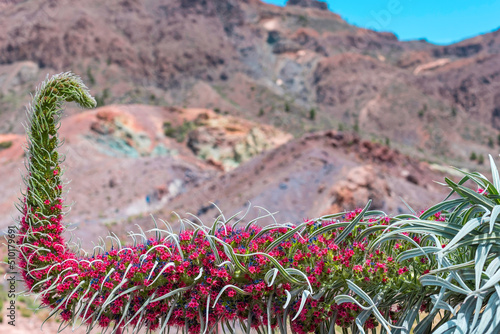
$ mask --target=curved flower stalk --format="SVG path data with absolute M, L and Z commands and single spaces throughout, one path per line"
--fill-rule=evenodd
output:
M 419 247 L 413 247 L 400 255 L 400 259 L 419 257 L 423 260 L 429 258 L 437 264 L 437 268 L 420 277 L 420 282 L 423 286 L 437 289 L 435 294 L 430 297 L 432 302 L 425 307 L 429 313 L 414 329 L 414 334 L 433 333 L 454 333 L 489 334 L 500 333 L 500 177 L 492 156 L 490 160 L 493 180 L 489 181 L 486 177 L 478 173 L 461 172 L 464 176 L 458 183 L 446 178 L 446 183 L 451 189 L 451 193 L 455 198 L 446 200 L 433 206 L 421 214 L 419 218 L 394 220 L 387 231 L 371 244 L 378 245 L 403 236 L 407 233 L 421 235 L 422 240 Z M 415 316 L 409 308 L 403 317 L 411 318 Z M 435 215 L 439 215 L 441 221 L 429 221 Z M 476 190 L 465 186 L 466 182 L 475 186 Z M 414 294 L 407 297 L 417 299 L 418 295 Z M 432 329 L 433 322 L 439 323 Z
M 120 240 L 110 236 L 114 246 L 106 250 L 103 244 L 95 247 L 92 256 L 76 254 L 62 238 L 63 226 L 62 174 L 61 161 L 57 151 L 60 144 L 57 134 L 61 104 L 65 101 L 75 101 L 84 107 L 93 107 L 96 103 L 81 80 L 70 72 L 53 77 L 42 84 L 29 108 L 30 120 L 28 134 L 26 192 L 21 208 L 22 216 L 19 228 L 20 267 L 29 293 L 36 295 L 44 306 L 52 309 L 49 318 L 58 314 L 63 320 L 60 329 L 85 325 L 88 332 L 98 325 L 114 333 L 123 329 L 135 332 L 142 328 L 163 333 L 169 327 L 181 328 L 190 333 L 212 333 L 220 327 L 230 331 L 237 323 L 247 334 L 252 328 L 269 333 L 278 330 L 285 334 L 289 325 L 294 333 L 333 332 L 336 326 L 356 332 L 375 328 L 379 323 L 389 330 L 408 330 L 409 326 L 406 309 L 411 309 L 413 313 L 437 291 L 435 287 L 425 287 L 417 279 L 434 267 L 434 261 L 421 261 L 405 255 L 413 245 L 419 245 L 422 241 L 411 234 L 402 241 L 393 240 L 383 244 L 384 248 L 367 248 L 383 230 L 392 228 L 388 224 L 408 217 L 389 218 L 381 211 L 368 211 L 369 203 L 364 209 L 310 220 L 296 226 L 277 224 L 262 228 L 256 224 L 265 215 L 252 220 L 244 226 L 234 216 L 226 220 L 222 213 L 210 227 L 180 220 L 189 227 L 176 235 L 168 225 L 151 229 L 156 237 L 148 238 L 144 232 L 131 234 L 134 244 L 122 247 Z M 403 321 L 405 326 L 394 325 Z

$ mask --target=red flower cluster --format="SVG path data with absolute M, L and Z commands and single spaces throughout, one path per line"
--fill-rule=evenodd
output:
M 222 226 L 211 237 L 203 230 L 187 230 L 179 234 L 177 244 L 172 238 L 150 239 L 144 244 L 116 249 L 87 258 L 79 258 L 65 247 L 61 235 L 62 230 L 60 209 L 45 201 L 46 208 L 27 209 L 21 223 L 21 265 L 26 283 L 33 292 L 42 293 L 44 304 L 60 310 L 62 319 L 67 321 L 79 316 L 86 322 L 107 326 L 112 322 L 130 325 L 144 324 L 152 330 L 165 326 L 187 327 L 190 333 L 197 333 L 203 328 L 214 326 L 222 319 L 246 321 L 249 327 L 278 326 L 287 305 L 293 331 L 300 333 L 315 331 L 319 322 L 336 317 L 336 325 L 349 327 L 361 310 L 356 304 L 338 304 L 324 298 L 319 292 L 325 290 L 339 294 L 346 291 L 346 279 L 351 280 L 362 288 L 384 284 L 400 284 L 411 279 L 408 267 L 395 261 L 393 256 L 408 248 L 403 243 L 395 244 L 392 256 L 376 250 L 372 253 L 367 251 L 369 239 L 355 240 L 356 236 L 368 226 L 387 223 L 385 216 L 364 221 L 344 240 L 337 244 L 335 240 L 345 227 L 335 227 L 340 221 L 308 221 L 291 236 L 281 238 L 294 227 L 286 226 L 265 230 L 256 225 L 233 229 L 230 225 Z M 303 303 L 300 295 L 288 300 L 290 292 L 298 289 L 312 290 L 313 295 Z M 305 277 L 294 276 L 294 281 L 284 274 L 287 268 L 294 268 L 304 273 Z M 429 267 L 420 261 L 413 261 L 411 267 L 420 274 Z M 272 281 L 265 275 L 277 267 L 275 261 L 282 267 Z M 341 222 L 348 222 L 357 217 L 359 211 L 346 214 Z M 372 316 L 364 325 L 370 329 L 378 324 Z M 328 226 L 332 228 L 325 233 L 317 234 L 313 232 Z M 35 212 L 55 212 L 56 219 Z M 43 235 L 30 245 L 27 240 L 38 234 Z M 266 306 L 270 298 L 272 302 L 269 314 Z M 74 309 L 78 305 L 87 305 L 84 309 Z

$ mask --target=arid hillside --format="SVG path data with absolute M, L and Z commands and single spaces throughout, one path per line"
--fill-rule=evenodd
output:
M 372 208 L 396 213 L 408 210 L 403 201 L 416 209 L 423 209 L 442 198 L 447 190 L 431 182 L 443 179 L 443 174 L 427 163 L 410 158 L 384 145 L 361 139 L 358 135 L 333 131 L 313 133 L 294 140 L 291 135 L 273 127 L 230 116 L 221 116 L 208 109 L 186 109 L 137 105 L 113 105 L 75 114 L 64 119 L 60 132 L 65 141 L 62 151 L 66 156 L 65 163 L 68 192 L 66 196 L 68 204 L 74 203 L 67 221 L 77 228 L 75 232 L 87 247 L 110 228 L 117 233 L 123 233 L 125 225 L 153 226 L 151 215 L 177 223 L 173 211 L 183 215 L 191 212 L 208 224 L 219 214 L 218 207 L 229 216 L 246 209 L 249 205 L 277 212 L 275 218 L 282 222 L 295 222 L 329 213 L 364 206 L 369 199 L 373 199 Z M 9 144 L 0 151 L 0 161 L 3 173 L 13 176 L 0 179 L 3 196 L 0 201 L 1 225 L 6 228 L 17 214 L 14 205 L 19 195 L 20 171 L 24 169 L 22 144 L 26 141 L 22 135 L 0 135 L 0 142 Z
M 41 1 L 8 1 L 0 4 L 0 132 L 20 133 L 27 93 L 48 73 L 71 70 L 83 76 L 102 105 L 113 103 L 136 103 L 180 107 L 207 108 L 274 126 L 298 137 L 310 131 L 338 129 L 356 131 L 363 138 L 390 144 L 406 153 L 428 160 L 444 160 L 454 164 L 477 166 L 468 160 L 473 152 L 478 156 L 497 151 L 500 125 L 500 32 L 496 31 L 448 46 L 437 46 L 423 41 L 401 42 L 393 34 L 370 31 L 350 25 L 316 1 L 291 1 L 283 8 L 265 4 L 257 0 L 199 0 L 145 1 L 121 0 L 105 1 L 45 0 Z
M 423 209 L 447 196 L 447 189 L 438 183 L 447 176 L 457 180 L 460 176 L 449 165 L 487 171 L 487 154 L 498 155 L 500 144 L 500 30 L 451 45 L 439 46 L 423 41 L 402 42 L 392 33 L 376 32 L 352 26 L 316 0 L 292 0 L 283 9 L 257 0 L 87 0 L 0 0 L 0 213 L 1 232 L 19 216 L 14 206 L 22 190 L 25 108 L 35 87 L 48 75 L 71 70 L 82 77 L 98 101 L 98 109 L 82 111 L 70 104 L 64 114 L 60 132 L 65 141 L 62 151 L 66 156 L 67 204 L 74 203 L 66 220 L 73 232 L 86 250 L 111 231 L 129 243 L 127 232 L 154 227 L 153 218 L 167 220 L 178 230 L 177 214 L 210 224 L 222 211 L 226 218 L 240 212 L 238 219 L 248 210 L 246 221 L 268 210 L 274 214 L 264 222 L 296 222 L 363 206 L 372 198 L 372 207 L 393 214 Z M 40 324 L 43 314 L 21 322 L 17 333 L 32 333 Z M 58 324 L 49 322 L 48 330 L 55 330 Z
M 70 105 L 64 116 L 61 135 L 67 140 L 62 152 L 67 152 L 68 201 L 72 202 L 71 223 L 91 229 L 76 229 L 87 245 L 112 226 L 118 234 L 126 223 L 151 223 L 149 212 L 171 221 L 173 209 L 181 214 L 190 212 L 209 222 L 218 212 L 211 202 L 230 214 L 246 209 L 249 203 L 277 212 L 279 221 L 298 221 L 335 211 L 363 206 L 371 197 L 374 207 L 395 213 L 407 210 L 401 198 L 416 209 L 422 209 L 441 198 L 447 190 L 431 181 L 443 181 L 443 166 L 451 165 L 485 170 L 484 158 L 498 150 L 498 100 L 494 93 L 500 82 L 499 31 L 447 46 L 437 46 L 423 41 L 401 42 L 392 33 L 381 33 L 354 27 L 316 1 L 291 1 L 284 9 L 255 0 L 89 1 L 47 1 L 9 1 L 0 3 L 0 160 L 2 172 L 0 209 L 2 229 L 17 215 L 13 205 L 20 193 L 24 135 L 25 107 L 34 88 L 47 74 L 70 70 L 80 74 L 98 100 L 99 109 L 82 112 Z

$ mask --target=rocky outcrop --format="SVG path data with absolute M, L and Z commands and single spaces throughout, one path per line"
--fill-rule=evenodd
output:
M 253 157 L 258 155 L 267 150 L 272 149 L 285 143 L 290 140 L 292 136 L 269 126 L 257 124 L 232 117 L 222 117 L 213 114 L 203 113 L 195 120 L 196 128 L 188 133 L 187 145 L 197 156 L 221 167 L 226 170 L 232 169 Z
M 331 192 L 333 205 L 328 211 L 333 212 L 342 211 L 348 209 L 364 207 L 369 200 L 372 199 L 371 209 L 383 209 L 386 203 L 386 199 L 390 198 L 391 192 L 384 175 L 377 172 L 372 165 L 365 165 L 354 168 L 347 172 L 346 178 L 335 184 Z
M 149 136 L 139 128 L 136 127 L 137 123 L 131 114 L 124 113 L 118 108 L 106 107 L 96 112 L 96 119 L 90 125 L 91 134 L 85 136 L 99 144 L 106 146 L 115 153 L 133 157 L 144 156 L 154 154 L 153 151 L 155 148 Z
M 0 92 L 6 92 L 10 90 L 16 90 L 20 87 L 38 78 L 39 72 L 39 68 L 36 63 L 29 61 L 22 61 L 13 64 L 0 73 Z

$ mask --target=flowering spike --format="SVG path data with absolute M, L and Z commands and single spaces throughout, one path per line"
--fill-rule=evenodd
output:
M 57 150 L 61 144 L 57 134 L 63 101 L 74 101 L 86 108 L 95 107 L 95 101 L 79 78 L 71 73 L 63 73 L 46 80 L 37 91 L 29 108 L 28 142 L 26 158 L 27 175 L 25 179 L 26 191 L 20 207 L 22 215 L 19 225 L 19 265 L 29 292 L 41 298 L 43 306 L 53 308 L 48 317 L 57 314 L 63 321 L 60 330 L 71 324 L 74 329 L 80 318 L 88 333 L 97 325 L 117 333 L 126 328 L 136 332 L 144 326 L 149 331 L 160 330 L 161 334 L 169 327 L 186 328 L 188 333 L 212 333 L 220 321 L 225 328 L 238 322 L 247 334 L 252 329 L 270 332 L 279 327 L 285 334 L 288 320 L 294 333 L 329 331 L 336 326 L 348 328 L 362 311 L 355 303 L 335 304 L 334 296 L 347 291 L 349 281 L 374 293 L 389 285 L 398 286 L 412 281 L 411 288 L 420 293 L 426 289 L 414 282 L 414 274 L 431 268 L 431 261 L 400 264 L 393 260 L 411 245 L 403 239 L 398 245 L 367 256 L 365 248 L 375 239 L 370 233 L 357 240 L 371 224 L 385 224 L 385 213 L 366 221 L 366 209 L 308 220 L 298 226 L 278 224 L 273 213 L 267 210 L 256 218 L 248 219 L 250 208 L 237 220 L 239 213 L 227 219 L 213 202 L 220 214 L 211 227 L 180 218 L 181 230 L 177 235 L 164 220 L 165 229 L 159 229 L 157 223 L 147 233 L 155 232 L 155 238 L 149 238 L 140 225 L 138 233 L 129 233 L 134 245 L 124 246 L 116 235 L 110 233 L 111 249 L 107 249 L 104 239 L 100 237 L 91 255 L 81 249 L 81 240 L 76 245 L 78 252 L 73 252 L 62 236 L 64 229 L 62 222 L 64 216 L 62 194 L 62 160 Z M 275 222 L 263 229 L 256 223 L 268 217 Z M 366 329 L 377 326 L 377 317 L 371 316 L 366 322 Z M 383 313 L 399 319 L 389 304 Z M 237 227 L 242 220 L 248 221 L 244 227 Z

